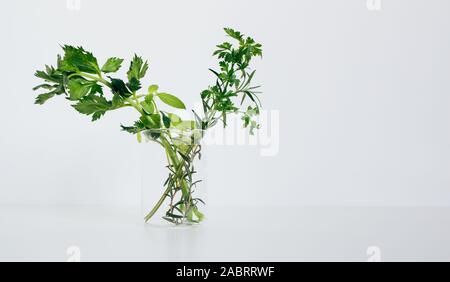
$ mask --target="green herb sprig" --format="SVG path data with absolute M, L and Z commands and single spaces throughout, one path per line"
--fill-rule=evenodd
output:
M 227 127 L 227 117 L 231 114 L 241 115 L 244 127 L 249 128 L 251 135 L 259 126 L 255 118 L 260 114 L 261 101 L 258 96 L 260 87 L 251 85 L 256 72 L 250 70 L 251 59 L 262 55 L 262 45 L 241 33 L 230 28 L 224 28 L 226 34 L 238 43 L 223 42 L 212 55 L 219 59 L 219 70 L 209 69 L 215 75 L 215 83 L 200 93 L 204 111 L 200 114 L 192 110 L 195 120 L 183 120 L 174 113 L 160 109 L 161 103 L 176 109 L 186 110 L 185 104 L 176 96 L 160 91 L 158 85 L 153 84 L 143 90 L 142 81 L 148 72 L 149 64 L 137 55 L 132 58 L 125 80 L 115 77 L 125 60 L 111 56 L 101 67 L 96 57 L 82 47 L 63 46 L 64 56 L 58 56 L 56 67 L 50 66 L 36 72 L 35 76 L 45 81 L 32 90 L 45 90 L 43 94 L 37 96 L 35 103 L 42 105 L 55 96 L 64 96 L 79 113 L 91 116 L 92 121 L 99 120 L 108 112 L 124 108 L 133 108 L 139 113 L 139 119 L 130 126 L 122 126 L 122 130 L 137 136 L 138 142 L 142 141 L 144 135 L 150 140 L 162 146 L 165 151 L 168 162 L 169 176 L 164 184 L 165 191 L 155 206 L 145 218 L 147 223 L 165 202 L 169 198 L 169 208 L 163 218 L 174 224 L 187 223 L 200 223 L 205 217 L 200 211 L 199 205 L 204 204 L 203 200 L 195 197 L 194 189 L 202 181 L 195 179 L 195 160 L 201 157 L 201 140 L 205 132 L 220 122 Z

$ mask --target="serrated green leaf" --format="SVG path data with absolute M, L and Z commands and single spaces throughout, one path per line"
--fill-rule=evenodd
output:
M 111 109 L 112 104 L 105 99 L 104 97 L 92 95 L 89 95 L 80 100 L 77 104 L 73 106 L 77 111 L 83 114 L 88 115 L 93 115 L 93 121 L 97 120 L 103 116 L 106 112 L 107 111 Z
M 35 77 L 43 79 L 47 81 L 48 80 L 48 76 L 46 72 L 45 71 L 37 70 L 34 75 Z
M 236 31 L 231 28 L 224 28 L 225 32 L 231 37 L 241 42 L 243 41 L 243 36 L 240 32 Z
M 94 83 L 93 82 L 90 93 L 88 94 L 98 94 L 96 93 L 103 95 L 103 87 L 101 85 Z
M 109 58 L 102 68 L 101 71 L 105 73 L 112 73 L 116 72 L 120 69 L 122 64 L 124 60 L 119 58 L 113 57 L 111 58 Z
M 43 84 L 39 85 L 33 88 L 32 90 L 35 91 L 41 89 L 51 90 L 55 87 L 54 86 L 47 84 Z
M 54 97 L 56 95 L 52 93 L 44 93 L 46 94 L 41 94 L 36 98 L 35 103 L 36 104 L 42 105 L 48 100 Z
M 66 45 L 63 47 L 64 53 L 65 51 L 64 57 L 59 63 L 59 69 L 68 72 L 83 72 L 95 74 L 100 74 L 100 69 L 98 65 L 97 60 L 92 53 L 86 51 L 81 47 L 77 47 Z
M 135 122 L 134 126 L 125 126 L 121 125 L 122 130 L 132 134 L 136 134 L 146 129 L 145 125 L 139 120 L 140 121 Z
M 132 94 L 123 80 L 119 79 L 110 78 L 111 82 L 111 89 L 114 94 L 117 94 L 126 97 L 130 97 Z
M 112 103 L 112 107 L 114 108 L 118 108 L 124 104 L 124 98 L 118 94 L 114 94 L 113 96 Z
M 129 81 L 131 81 L 133 77 L 134 78 L 138 80 L 142 79 L 145 76 L 148 69 L 148 64 L 146 61 L 145 64 L 143 60 L 140 56 L 135 55 L 131 63 L 129 70 L 127 74 Z
M 79 78 L 75 78 L 77 79 L 73 79 L 69 80 L 67 87 L 68 87 L 69 95 L 70 100 L 74 100 L 72 101 L 78 100 L 89 94 L 91 90 L 95 83 Z
M 96 121 L 100 119 L 104 114 L 105 116 L 106 111 L 99 111 L 95 112 L 92 116 L 92 121 Z
M 129 82 L 129 83 L 126 84 L 129 89 L 133 92 L 135 92 L 139 90 L 140 88 L 141 90 L 141 84 L 139 80 L 133 77 Z
M 201 98 L 204 99 L 208 98 L 213 93 L 209 90 L 204 90 L 201 94 Z

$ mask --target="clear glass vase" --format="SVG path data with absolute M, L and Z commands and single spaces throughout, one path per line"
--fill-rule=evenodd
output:
M 152 225 L 165 226 L 194 225 L 203 222 L 206 216 L 207 188 L 207 180 L 206 147 L 203 141 L 204 131 L 195 129 L 182 130 L 172 129 L 161 131 L 150 130 L 142 132 L 141 141 L 141 214 L 145 222 Z

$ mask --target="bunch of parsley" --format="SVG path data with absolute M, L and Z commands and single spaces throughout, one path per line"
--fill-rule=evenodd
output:
M 36 71 L 35 76 L 45 81 L 32 90 L 46 90 L 36 98 L 36 104 L 42 105 L 54 96 L 64 96 L 78 112 L 92 117 L 92 122 L 100 119 L 108 112 L 128 107 L 136 110 L 140 118 L 130 126 L 122 126 L 123 130 L 137 136 L 139 143 L 144 135 L 164 148 L 168 161 L 169 176 L 164 184 L 165 190 L 158 202 L 145 219 L 147 223 L 166 200 L 170 199 L 169 208 L 163 218 L 175 224 L 200 222 L 205 218 L 199 209 L 199 204 L 204 203 L 201 199 L 195 198 L 194 189 L 200 181 L 194 179 L 195 170 L 194 165 L 196 159 L 201 157 L 201 148 L 200 141 L 205 131 L 221 122 L 226 127 L 228 114 L 237 114 L 241 116 L 245 127 L 249 127 L 251 135 L 258 126 L 256 119 L 260 112 L 261 103 L 258 97 L 258 86 L 251 86 L 255 71 L 250 71 L 251 60 L 257 56 L 262 56 L 262 45 L 233 29 L 225 28 L 227 35 L 238 42 L 234 45 L 226 41 L 218 46 L 214 54 L 219 60 L 220 71 L 209 69 L 215 76 L 215 83 L 200 93 L 204 111 L 200 114 L 192 110 L 195 120 L 183 120 L 176 114 L 158 109 L 161 102 L 173 108 L 186 110 L 186 106 L 181 100 L 172 94 L 161 92 L 155 83 L 144 90 L 141 84 L 149 68 L 148 62 L 135 55 L 130 64 L 125 80 L 113 76 L 122 66 L 124 60 L 116 57 L 109 58 L 101 67 L 96 57 L 81 47 L 63 46 L 64 56 L 58 56 L 56 67 L 46 65 L 45 70 Z

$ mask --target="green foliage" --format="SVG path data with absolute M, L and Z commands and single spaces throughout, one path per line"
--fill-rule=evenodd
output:
M 156 93 L 158 91 L 159 87 L 158 85 L 151 85 L 148 90 L 148 93 L 151 94 Z
M 139 56 L 135 55 L 131 63 L 129 70 L 127 74 L 129 81 L 133 79 L 135 79 L 139 80 L 145 77 L 147 71 L 149 67 L 147 62 L 144 63 L 143 59 Z
M 106 112 L 112 108 L 112 103 L 108 101 L 102 96 L 96 96 L 98 95 L 91 94 L 91 95 L 84 97 L 80 100 L 79 100 L 77 104 L 73 105 L 73 106 L 76 110 L 82 114 L 88 115 L 92 115 L 92 119 L 93 121 L 97 120 L 103 116 Z
M 112 93 L 119 95 L 119 96 L 128 97 L 132 96 L 132 92 L 131 91 L 127 86 L 123 80 L 119 79 L 110 78 L 111 82 L 111 89 Z
M 151 102 L 143 101 L 142 103 L 141 101 L 141 106 L 144 111 L 147 115 L 151 115 L 151 114 L 155 113 L 156 110 L 153 102 Z
M 55 96 L 65 96 L 74 109 L 80 113 L 91 117 L 93 122 L 99 119 L 108 112 L 123 108 L 134 108 L 139 114 L 139 119 L 131 126 L 121 126 L 123 131 L 136 135 L 139 142 L 143 141 L 143 136 L 163 147 L 168 157 L 170 174 L 164 185 L 166 189 L 161 198 L 146 218 L 146 221 L 150 220 L 166 199 L 170 198 L 170 207 L 163 218 L 175 224 L 184 222 L 195 223 L 201 222 L 204 218 L 198 207 L 204 201 L 193 197 L 193 192 L 199 181 L 195 181 L 194 161 L 201 157 L 201 147 L 198 141 L 204 134 L 198 134 L 197 129 L 206 130 L 214 126 L 221 120 L 226 127 L 228 114 L 240 114 L 244 125 L 250 129 L 250 134 L 259 127 L 256 121 L 261 105 L 258 95 L 258 86 L 251 86 L 256 71 L 250 71 L 249 66 L 252 59 L 257 56 L 262 56 L 261 44 L 256 43 L 252 38 L 230 28 L 225 28 L 226 35 L 238 42 L 236 46 L 228 41 L 218 45 L 214 54 L 219 60 L 219 70 L 211 70 L 215 77 L 215 83 L 200 93 L 204 111 L 202 117 L 194 111 L 195 120 L 183 120 L 173 113 L 160 110 L 158 103 L 161 102 L 176 109 L 186 109 L 185 105 L 177 96 L 159 91 L 158 85 L 150 84 L 147 93 L 138 93 L 142 88 L 142 82 L 149 68 L 148 62 L 137 55 L 133 57 L 125 80 L 108 76 L 120 69 L 125 60 L 115 57 L 109 58 L 100 68 L 94 55 L 80 47 L 65 45 L 62 48 L 64 52 L 63 56 L 58 56 L 56 67 L 48 66 L 36 72 L 35 76 L 44 81 L 32 90 L 43 91 L 37 97 L 35 103 L 41 105 Z
M 222 121 L 225 127 L 228 114 L 240 114 L 244 123 L 244 127 L 249 127 L 251 135 L 259 126 L 256 121 L 260 111 L 261 104 L 258 95 L 258 91 L 259 86 L 252 86 L 252 81 L 255 75 L 256 71 L 250 71 L 249 66 L 253 57 L 262 57 L 262 45 L 254 41 L 251 37 L 247 37 L 243 34 L 230 28 L 224 28 L 226 34 L 237 41 L 237 48 L 231 42 L 225 42 L 217 46 L 217 50 L 212 54 L 219 59 L 220 71 L 210 70 L 216 78 L 216 83 L 200 93 L 203 103 L 205 113 L 215 111 L 219 113 L 220 118 L 212 118 L 207 121 L 207 125 L 216 124 L 219 119 Z M 249 101 L 252 112 L 241 109 L 246 101 Z
M 61 72 L 50 66 L 46 66 L 44 71 L 37 71 L 35 74 L 36 77 L 42 79 L 45 83 L 39 85 L 33 88 L 34 92 L 35 91 L 43 89 L 47 92 L 39 95 L 38 95 L 35 101 L 36 104 L 42 105 L 48 100 L 52 98 L 57 95 L 65 94 L 64 82 L 67 77 Z M 58 65 L 61 59 L 58 55 Z
M 135 92 L 141 89 L 141 83 L 138 79 L 133 77 L 127 84 L 127 86 L 130 90 L 131 91 Z
M 76 47 L 65 45 L 63 49 L 65 53 L 64 57 L 59 66 L 59 70 L 66 72 L 82 72 L 94 74 L 99 74 L 100 70 L 98 65 L 97 60 L 92 53 L 86 51 L 81 47 Z
M 127 73 L 128 81 L 127 85 L 129 89 L 133 92 L 137 91 L 141 88 L 141 84 L 140 80 L 145 77 L 149 67 L 147 61 L 145 63 L 142 58 L 136 55 L 135 55 L 130 65 L 130 67 Z
M 104 73 L 114 73 L 118 71 L 121 67 L 122 63 L 125 60 L 114 57 L 110 58 L 109 58 L 105 64 L 103 66 L 101 70 Z
M 123 131 L 133 134 L 137 134 L 145 130 L 146 130 L 146 128 L 144 124 L 142 122 L 138 121 L 136 122 L 135 122 L 134 126 L 125 126 L 121 125 Z
M 52 93 L 44 93 L 46 94 L 42 94 L 38 95 L 35 101 L 35 104 L 43 105 L 46 101 L 54 97 L 56 95 Z
M 173 95 L 166 93 L 159 93 L 157 95 L 160 100 L 166 104 L 175 108 L 182 109 L 186 109 L 186 107 L 185 105 L 180 99 Z
M 95 81 L 90 81 L 80 77 L 81 78 L 76 78 L 69 80 L 67 84 L 69 95 L 70 100 L 74 101 L 79 100 L 93 91 L 94 87 L 97 85 Z
M 232 38 L 238 40 L 241 44 L 243 41 L 243 35 L 241 33 L 230 28 L 224 28 L 224 30 L 228 36 L 230 36 Z

